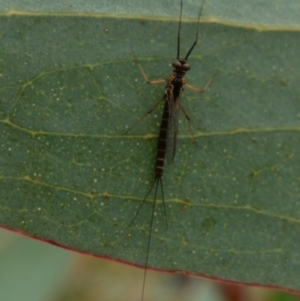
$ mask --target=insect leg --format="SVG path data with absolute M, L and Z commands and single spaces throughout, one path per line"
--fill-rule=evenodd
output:
M 157 103 L 147 112 L 141 117 L 128 129 L 123 133 L 125 134 L 129 132 L 129 131 L 141 121 L 145 118 L 157 108 L 164 100 L 163 98 L 162 100 L 161 100 Z
M 189 84 L 186 84 L 186 87 L 192 90 L 197 92 L 204 93 L 208 88 L 212 82 L 214 78 L 219 72 L 219 71 L 215 73 L 208 81 L 203 89 L 193 86 Z
M 191 121 L 190 118 L 185 110 L 181 105 L 180 107 L 181 111 L 182 111 L 186 118 L 188 122 L 189 127 L 193 140 L 194 141 L 195 141 L 194 134 L 192 127 Z
M 167 81 L 166 79 L 162 79 L 152 80 L 150 81 L 148 78 L 141 65 L 138 62 L 138 65 L 140 69 L 144 79 L 146 83 L 151 84 L 158 84 L 163 83 Z

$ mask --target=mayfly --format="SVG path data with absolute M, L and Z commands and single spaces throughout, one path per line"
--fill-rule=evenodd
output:
M 145 197 L 136 212 L 131 222 L 128 226 L 128 230 L 131 227 L 151 191 L 155 186 L 155 191 L 149 228 L 149 232 L 146 255 L 145 268 L 143 280 L 142 295 L 141 299 L 143 300 L 145 286 L 146 274 L 148 263 L 150 246 L 155 209 L 158 191 L 158 187 L 160 186 L 161 190 L 163 206 L 167 224 L 167 218 L 162 179 L 164 167 L 165 157 L 166 157 L 169 164 L 172 164 L 174 160 L 176 152 L 176 145 L 178 129 L 178 114 L 180 109 L 187 119 L 190 129 L 193 135 L 190 119 L 183 107 L 181 105 L 181 100 L 183 93 L 185 87 L 197 92 L 201 93 L 205 92 L 213 80 L 214 76 L 208 81 L 203 89 L 198 88 L 188 84 L 184 77 L 187 71 L 191 68 L 187 61 L 198 41 L 198 34 L 200 19 L 204 2 L 202 4 L 198 16 L 195 40 L 183 60 L 180 57 L 180 37 L 182 14 L 182 0 L 181 0 L 180 7 L 180 14 L 177 38 L 177 55 L 176 59 L 172 64 L 173 68 L 173 72 L 168 79 L 149 80 L 141 65 L 138 64 L 144 79 L 149 84 L 157 84 L 167 82 L 163 98 L 146 113 L 131 127 L 125 132 L 127 132 L 152 112 L 164 102 L 164 106 L 159 135 L 157 149 L 156 161 L 154 174 L 155 174 L 152 184 Z

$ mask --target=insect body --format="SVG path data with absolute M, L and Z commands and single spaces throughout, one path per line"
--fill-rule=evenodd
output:
M 160 105 L 164 102 L 164 106 L 159 135 L 157 149 L 156 161 L 154 173 L 154 180 L 143 201 L 137 210 L 128 228 L 130 228 L 151 191 L 155 186 L 155 191 L 149 228 L 149 232 L 146 255 L 145 268 L 143 282 L 142 295 L 141 299 L 143 299 L 148 262 L 153 223 L 155 209 L 158 191 L 158 187 L 160 186 L 162 195 L 163 206 L 166 218 L 167 219 L 166 209 L 164 199 L 163 184 L 162 180 L 165 158 L 166 157 L 169 164 L 173 164 L 176 152 L 176 145 L 178 129 L 178 116 L 180 109 L 188 120 L 189 128 L 193 134 L 190 119 L 183 107 L 181 105 L 181 100 L 185 87 L 200 93 L 205 92 L 213 80 L 214 76 L 208 81 L 203 89 L 198 88 L 191 85 L 187 84 L 184 77 L 187 71 L 191 68 L 187 61 L 189 56 L 198 42 L 198 35 L 199 23 L 204 1 L 203 2 L 199 12 L 196 33 L 196 39 L 186 55 L 184 59 L 180 59 L 180 34 L 182 14 L 182 0 L 181 1 L 180 16 L 177 39 L 177 58 L 172 64 L 173 68 L 173 72 L 168 79 L 149 80 L 142 67 L 139 63 L 138 65 L 145 80 L 149 84 L 157 84 L 167 82 L 163 98 L 156 104 L 131 127 L 126 132 L 132 129 L 136 124 L 142 120 L 152 112 Z

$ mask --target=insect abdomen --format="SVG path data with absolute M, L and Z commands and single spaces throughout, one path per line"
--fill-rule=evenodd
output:
M 160 128 L 159 138 L 158 141 L 157 154 L 155 172 L 155 177 L 158 178 L 162 177 L 164 166 L 164 165 L 166 150 L 167 145 L 166 145 L 168 126 L 169 116 L 168 103 L 169 102 L 165 101 L 164 110 Z

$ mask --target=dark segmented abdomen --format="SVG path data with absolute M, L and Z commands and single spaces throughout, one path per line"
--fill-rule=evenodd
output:
M 158 142 L 157 153 L 155 171 L 155 177 L 158 178 L 162 177 L 164 166 L 164 165 L 166 150 L 167 145 L 166 145 L 168 126 L 169 116 L 168 101 L 165 101 L 164 109 L 160 129 L 159 137 Z

